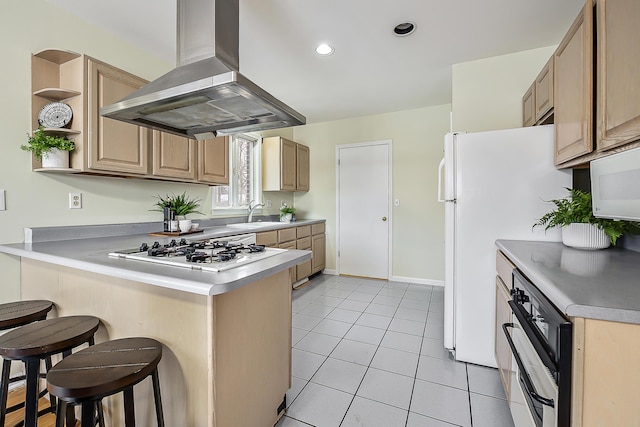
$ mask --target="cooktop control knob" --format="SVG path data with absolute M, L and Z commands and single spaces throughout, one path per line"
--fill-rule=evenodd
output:
M 143 242 L 139 248 L 139 251 L 142 252 L 146 252 L 149 248 L 146 242 L 144 244 Z

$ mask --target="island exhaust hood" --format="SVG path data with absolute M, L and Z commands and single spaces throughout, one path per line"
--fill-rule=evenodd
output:
M 177 68 L 153 81 L 114 104 L 100 108 L 101 115 L 107 117 L 191 138 L 204 139 L 216 136 L 301 125 L 306 123 L 305 117 L 277 99 L 242 75 L 239 70 L 239 0 L 177 0 Z

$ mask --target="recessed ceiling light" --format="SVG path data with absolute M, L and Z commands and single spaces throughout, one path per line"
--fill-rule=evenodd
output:
M 320 55 L 329 55 L 333 53 L 334 49 L 329 45 L 325 43 L 321 43 L 323 44 L 319 44 L 316 48 L 316 52 Z
M 402 37 L 403 36 L 407 36 L 411 34 L 415 31 L 416 27 L 415 23 L 410 22 L 406 22 L 404 23 L 398 24 L 393 30 L 395 35 L 398 36 Z

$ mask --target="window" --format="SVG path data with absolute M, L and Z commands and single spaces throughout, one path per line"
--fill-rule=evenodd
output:
M 231 172 L 230 185 L 212 187 L 212 208 L 214 212 L 228 214 L 235 210 L 246 210 L 253 199 L 257 203 L 261 202 L 262 195 L 261 188 L 261 152 L 259 139 L 243 134 L 230 136 L 230 168 Z

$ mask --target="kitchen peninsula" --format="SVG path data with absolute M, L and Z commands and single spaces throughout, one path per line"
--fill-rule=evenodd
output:
M 219 427 L 232 426 L 273 426 L 279 416 L 285 393 L 290 385 L 291 353 L 291 268 L 312 258 L 310 251 L 288 250 L 233 269 L 215 272 L 135 261 L 107 256 L 111 252 L 126 248 L 138 248 L 142 242 L 156 240 L 161 244 L 169 243 L 172 237 L 151 237 L 135 228 L 123 226 L 65 227 L 60 231 L 53 229 L 27 231 L 27 243 L 1 245 L 0 251 L 21 258 L 21 299 L 48 299 L 55 303 L 54 317 L 89 313 L 103 320 L 95 338 L 97 342 L 132 336 L 147 336 L 163 342 L 163 355 L 159 369 L 166 425 Z M 142 382 L 136 389 L 136 411 L 138 419 L 151 419 L 154 408 L 150 383 Z M 196 239 L 231 236 L 258 230 L 221 226 L 207 228 Z M 121 404 L 118 398 L 105 399 L 105 414 L 113 425 L 120 425 Z M 81 238 L 89 229 L 92 238 Z

